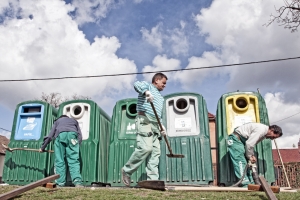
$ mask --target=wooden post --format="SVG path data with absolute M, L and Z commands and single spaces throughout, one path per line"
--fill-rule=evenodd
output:
M 42 179 L 38 181 L 31 183 L 22 187 L 18 188 L 14 190 L 0 195 L 0 199 L 3 200 L 7 200 L 16 196 L 22 193 L 35 188 L 39 186 L 41 186 L 47 183 L 60 177 L 59 173 L 54 175 L 50 176 Z
M 291 188 L 287 174 L 285 168 L 284 163 L 283 163 L 281 155 L 279 150 L 277 146 L 276 140 L 274 138 L 273 142 L 274 141 L 278 154 L 282 165 L 286 180 L 288 184 L 288 187 Z

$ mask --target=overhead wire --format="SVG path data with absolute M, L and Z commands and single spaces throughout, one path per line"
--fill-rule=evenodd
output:
M 269 60 L 257 61 L 241 63 L 231 64 L 222 65 L 218 65 L 202 67 L 188 68 L 182 69 L 164 70 L 148 72 L 125 73 L 119 74 L 110 74 L 100 75 L 80 76 L 72 76 L 60 77 L 40 78 L 20 79 L 14 79 L 0 80 L 0 82 L 12 82 L 31 81 L 35 81 L 50 80 L 69 79 L 88 78 L 96 78 L 105 77 L 122 76 L 133 75 L 148 74 L 160 72 L 171 72 L 182 71 L 195 70 L 206 69 L 217 68 L 233 66 L 245 65 L 256 64 L 271 62 L 275 62 L 288 60 L 299 59 L 300 57 L 293 57 L 289 58 L 275 59 Z
M 12 132 L 8 130 L 0 127 L 0 129 L 8 132 Z
M 296 115 L 300 114 L 300 112 L 297 113 L 287 117 L 274 122 L 271 123 L 276 123 L 284 120 L 292 117 Z
M 244 65 L 255 64 L 265 63 L 270 62 L 275 62 L 288 60 L 299 59 L 300 57 L 292 57 L 288 58 L 276 59 L 269 60 L 257 61 L 241 63 L 222 65 L 208 66 L 204 67 L 188 68 L 182 69 L 166 70 L 147 72 L 128 73 L 118 74 L 113 74 L 99 75 L 87 76 L 83 76 L 71 77 L 73 76 L 66 77 L 62 77 L 42 78 L 22 79 L 14 79 L 0 80 L 0 82 L 11 82 L 30 81 L 34 81 L 49 80 L 68 79 L 87 78 L 107 77 L 120 76 L 133 75 L 148 74 L 160 72 L 170 72 L 181 71 L 206 69 L 215 68 Z M 300 114 L 300 112 L 285 118 L 272 123 L 274 123 L 279 122 L 292 117 L 296 115 Z M 12 132 L 7 130 L 0 127 L 0 129 L 10 132 Z

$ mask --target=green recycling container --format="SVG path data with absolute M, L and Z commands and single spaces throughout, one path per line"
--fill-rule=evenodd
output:
M 163 122 L 167 130 L 167 137 L 171 147 L 173 154 L 183 154 L 185 158 L 171 158 L 166 155 L 170 153 L 164 139 L 161 140 L 161 153 L 159 167 L 160 180 L 164 180 L 167 185 L 211 185 L 213 182 L 213 176 L 212 161 L 210 145 L 210 139 L 208 113 L 206 103 L 204 99 L 200 94 L 192 93 L 174 93 L 165 96 L 163 115 Z
M 135 118 L 137 115 L 136 107 L 137 101 L 136 97 L 127 99 L 119 100 L 116 104 L 113 110 L 112 120 L 111 127 L 111 133 L 109 149 L 108 179 L 108 183 L 112 186 L 123 186 L 121 174 L 121 169 L 125 164 L 128 160 L 133 152 L 136 146 L 136 135 Z M 147 179 L 145 168 L 145 161 L 131 177 L 131 186 L 135 186 L 139 181 Z
M 92 100 L 71 100 L 61 104 L 58 111 L 59 115 L 66 115 L 77 120 L 81 129 L 82 135 L 82 142 L 80 146 L 80 163 L 81 173 L 83 181 L 83 185 L 87 186 L 95 184 L 101 186 L 105 186 L 107 182 L 107 175 L 108 169 L 107 170 L 108 161 L 108 149 L 110 133 L 111 118 Z M 67 176 L 66 185 L 72 185 L 72 181 L 70 177 L 69 171 L 67 169 Z M 54 155 L 52 158 L 52 164 L 54 161 Z
M 39 149 L 42 145 L 44 136 L 46 136 L 51 129 L 54 121 L 57 116 L 57 110 L 49 104 L 41 101 L 27 101 L 18 104 L 15 111 L 12 132 L 9 145 L 9 148 Z M 40 153 L 37 151 L 15 150 L 12 152 L 6 150 L 2 181 L 12 185 L 24 185 L 43 179 L 51 174 L 51 170 L 48 166 L 50 165 L 51 153 Z M 48 145 L 47 150 L 52 149 L 52 145 Z
M 218 147 L 218 184 L 221 186 L 230 186 L 238 182 L 237 178 L 235 176 L 234 171 L 227 148 L 227 141 L 228 135 L 230 135 L 236 127 L 249 122 L 256 122 L 269 125 L 268 113 L 264 100 L 260 94 L 256 92 L 230 92 L 222 95 L 218 102 L 216 117 L 216 135 Z M 270 186 L 275 183 L 275 174 L 273 164 L 272 145 L 270 139 L 266 139 L 256 145 L 255 152 L 258 159 L 257 164 L 259 176 L 264 176 Z

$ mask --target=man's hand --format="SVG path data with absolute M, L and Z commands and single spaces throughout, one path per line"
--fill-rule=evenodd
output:
M 161 134 L 162 136 L 166 136 L 167 133 L 165 127 L 162 125 L 163 130 L 161 130 Z
M 153 103 L 154 98 L 150 91 L 146 91 L 145 93 L 147 102 L 152 102 Z
M 252 162 L 250 163 L 256 163 L 257 162 L 256 157 L 252 155 L 249 160 Z
M 39 151 L 41 153 L 45 152 L 40 148 Z

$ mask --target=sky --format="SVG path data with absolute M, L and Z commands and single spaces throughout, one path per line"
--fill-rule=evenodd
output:
M 276 141 L 279 148 L 291 148 L 299 143 L 300 133 L 299 123 L 300 117 L 300 93 L 299 80 L 300 74 L 299 59 L 284 61 L 206 69 L 200 69 L 203 67 L 234 64 L 295 57 L 299 57 L 300 47 L 299 31 L 294 33 L 276 23 L 266 26 L 271 14 L 275 14 L 275 7 L 283 6 L 283 1 L 273 0 L 216 0 L 212 1 L 186 0 L 33 0 L 0 0 L 0 8 L 0 134 L 10 137 L 16 105 L 24 101 L 37 99 L 44 93 L 57 92 L 66 97 L 76 94 L 90 97 L 110 116 L 117 100 L 138 97 L 132 86 L 134 81 L 140 80 L 150 81 L 153 74 L 147 74 L 91 78 L 35 81 L 1 81 L 38 78 L 91 76 L 100 75 L 134 73 L 199 68 L 198 70 L 176 71 L 164 73 L 168 76 L 167 87 L 162 91 L 163 95 L 180 92 L 194 92 L 202 95 L 206 101 L 209 113 L 216 114 L 218 100 L 223 94 L 236 91 L 259 91 L 266 101 L 270 122 L 282 127 L 284 136 Z

